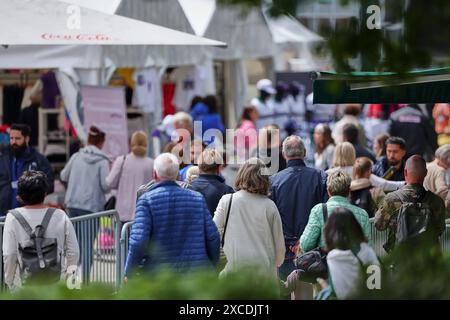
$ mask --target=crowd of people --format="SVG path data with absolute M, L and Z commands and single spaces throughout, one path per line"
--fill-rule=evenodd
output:
M 266 79 L 258 83 L 259 97 L 243 110 L 233 141 L 205 138 L 194 133 L 194 121 L 202 122 L 203 130 L 214 129 L 224 132 L 225 127 L 219 114 L 215 97 L 195 98 L 190 113 L 180 112 L 166 119 L 158 136 L 163 142 L 163 152 L 154 159 L 148 157 L 148 138 L 144 132 L 137 132 L 131 137 L 130 152 L 112 161 L 102 151 L 106 133 L 94 126 L 89 129 L 86 146 L 73 155 L 60 174 L 60 178 L 66 185 L 65 208 L 68 214 L 60 210 L 53 211 L 44 238 L 56 238 L 64 261 L 61 276 L 67 276 L 67 266 L 76 266 L 81 254 L 84 268 L 90 269 L 93 253 L 79 252 L 73 228 L 68 217 L 82 216 L 103 210 L 110 190 L 117 190 L 115 207 L 122 222 L 133 221 L 125 270 L 126 281 L 144 271 L 151 273 L 167 267 L 179 273 L 202 268 L 213 268 L 225 260 L 219 278 L 246 267 L 280 282 L 281 297 L 297 299 L 312 298 L 312 292 L 319 293 L 320 288 L 302 281 L 303 274 L 295 262 L 298 256 L 320 247 L 327 253 L 328 279 L 318 279 L 323 288 L 339 299 L 350 298 L 361 278 L 360 267 L 381 264 L 372 247 L 371 223 L 379 230 L 388 230 L 389 236 L 384 248 L 389 253 L 411 237 L 408 228 L 399 233 L 400 218 L 415 210 L 426 219 L 427 246 L 435 246 L 444 230 L 450 202 L 449 184 L 450 144 L 438 144 L 438 135 L 447 129 L 433 130 L 432 118 L 416 105 L 408 105 L 392 110 L 386 132 L 370 137 L 373 132 L 361 123 L 362 106 L 352 104 L 344 107 L 343 117 L 335 123 L 317 123 L 310 133 L 315 147 L 312 166 L 305 161 L 309 151 L 303 137 L 294 128 L 302 127 L 306 110 L 299 107 L 299 119 L 293 127 L 290 117 L 275 122 L 269 113 L 288 96 L 292 100 L 292 92 L 299 94 L 301 88 L 282 86 L 275 88 Z M 0 210 L 4 216 L 7 212 L 3 243 L 6 282 L 11 289 L 20 287 L 20 278 L 25 277 L 20 242 L 28 236 L 23 227 L 23 217 L 29 225 L 27 229 L 34 229 L 49 215 L 43 203 L 45 196 L 53 191 L 53 174 L 46 159 L 29 146 L 30 132 L 26 125 L 12 125 L 10 133 L 10 146 L 0 152 Z M 88 241 L 95 241 L 97 229 Z M 234 146 L 232 155 L 225 146 Z M 430 149 L 434 156 L 426 162 Z

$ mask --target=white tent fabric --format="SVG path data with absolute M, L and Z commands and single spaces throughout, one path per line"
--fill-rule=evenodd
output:
M 212 18 L 216 8 L 216 0 L 178 0 L 183 10 L 191 25 L 194 30 L 196 35 L 203 36 Z
M 11 68 L 44 68 L 59 69 L 57 77 L 67 110 L 74 126 L 81 140 L 85 141 L 86 135 L 80 117 L 80 106 L 81 100 L 78 93 L 81 85 L 85 84 L 98 85 L 106 85 L 114 69 L 114 65 L 123 66 L 108 58 L 107 48 L 120 48 L 116 46 L 60 45 L 28 45 L 36 43 L 30 40 L 26 45 L 13 45 L 6 49 L 0 45 L 0 68 L 6 69 Z M 213 42 L 188 34 L 118 16 L 108 16 L 98 11 L 82 8 L 82 23 L 92 25 L 96 28 L 97 33 L 101 33 L 98 22 L 90 19 L 83 19 L 88 15 L 92 17 L 101 17 L 105 19 L 103 26 L 117 28 L 108 24 L 115 18 L 122 22 L 126 21 L 143 28 L 133 29 L 122 25 L 123 32 L 123 43 L 133 44 L 137 37 L 143 35 L 147 40 L 146 44 L 203 44 L 218 44 L 218 42 Z M 63 23 L 59 17 L 49 18 L 46 14 L 54 13 L 62 15 L 66 20 L 68 3 L 51 0 L 13 0 L 0 2 L 0 27 L 4 30 L 14 30 L 11 26 L 21 27 L 27 23 L 17 23 L 17 21 L 24 21 L 24 14 L 16 15 L 16 11 L 9 15 L 14 17 L 13 22 L 4 18 L 13 5 L 17 6 L 26 11 L 34 7 L 34 15 L 28 16 L 28 20 L 34 23 L 51 21 L 57 25 Z M 113 13 L 119 4 L 113 0 L 110 6 L 103 7 L 98 3 L 91 2 L 89 7 L 109 13 Z M 137 67 L 142 68 L 153 64 L 156 59 L 150 64 L 150 55 L 146 53 L 146 59 L 137 59 Z M 0 44 L 13 44 L 25 40 L 8 41 L 3 32 L 0 36 Z M 180 49 L 170 46 L 164 46 L 163 50 L 152 46 L 152 50 L 159 49 L 162 56 L 171 49 Z M 79 0 L 65 0 L 73 4 L 82 5 L 87 1 Z M 199 54 L 191 54 L 197 58 L 192 65 L 206 58 Z M 129 47 L 123 46 L 121 48 L 134 48 L 138 51 L 142 46 Z M 151 41 L 152 37 L 163 41 Z M 36 8 L 36 4 L 42 4 L 41 8 Z M 167 64 L 167 60 L 163 60 L 161 65 Z M 47 21 L 42 21 L 42 17 L 46 17 Z M 202 45 L 196 48 L 207 48 Z M 134 31 L 133 36 L 128 33 Z M 8 22 L 11 25 L 5 26 Z M 44 16 L 39 16 L 40 12 Z M 83 27 L 83 32 L 87 31 Z M 11 39 L 11 34 L 7 39 Z M 176 39 L 181 41 L 176 43 Z M 53 3 L 54 7 L 49 6 Z
M 273 37 L 273 41 L 278 44 L 295 43 L 301 43 L 301 44 L 324 41 L 322 37 L 311 31 L 294 18 L 289 16 L 271 17 L 265 14 L 264 16 L 267 22 Z
M 154 66 L 180 66 L 195 65 L 201 63 L 207 59 L 211 59 L 211 55 L 210 48 L 203 46 L 185 46 L 181 47 L 169 46 L 112 46 L 106 48 L 106 55 L 118 66 L 123 67 L 138 68 Z M 184 12 L 178 0 L 133 0 L 131 1 L 123 1 L 117 13 L 130 18 L 152 23 L 169 28 L 187 33 L 196 34 Z
M 11 46 L 7 48 L 0 46 L 0 69 L 13 69 L 17 68 L 30 69 L 67 68 L 67 67 L 93 69 L 102 68 L 104 64 L 103 52 L 100 47 L 96 46 L 73 45 L 69 46 L 45 46 L 41 45 L 33 46 L 19 45 L 17 46 Z
M 206 39 L 174 30 L 116 15 L 107 14 L 94 10 L 80 7 L 80 25 L 70 23 L 73 14 L 69 9 L 72 5 L 64 2 L 53 0 L 12 0 L 0 2 L 0 30 L 9 30 L 0 34 L 0 45 L 56 45 L 77 44 L 126 45 L 211 45 L 224 46 L 225 44 L 220 42 Z
M 94 0 L 96 1 L 90 0 L 59 0 L 61 1 L 77 5 L 83 7 L 88 8 L 106 13 L 111 14 L 115 14 L 120 5 L 122 1 L 123 0 Z

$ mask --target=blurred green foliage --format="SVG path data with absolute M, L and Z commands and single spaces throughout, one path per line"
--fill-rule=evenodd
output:
M 450 2 L 446 0 L 412 0 L 407 3 L 405 0 L 392 0 L 386 1 L 386 21 L 390 26 L 403 25 L 403 31 L 399 31 L 395 37 L 387 29 L 387 25 L 382 25 L 382 29 L 369 29 L 366 25 L 367 19 L 372 15 L 366 11 L 370 5 L 380 5 L 380 0 L 337 0 L 343 5 L 358 3 L 360 9 L 359 16 L 351 18 L 346 24 L 334 29 L 327 27 L 323 27 L 320 32 L 327 40 L 319 49 L 319 53 L 329 52 L 332 59 L 335 70 L 339 72 L 364 71 L 392 71 L 402 74 L 415 69 L 431 67 L 441 67 L 450 66 Z M 222 5 L 235 5 L 247 10 L 252 7 L 260 7 L 264 4 L 267 11 L 271 16 L 287 15 L 296 16 L 299 4 L 316 2 L 325 3 L 332 3 L 332 0 L 219 0 Z M 360 58 L 360 65 L 354 65 L 355 58 Z
M 278 283 L 272 279 L 265 278 L 252 270 L 243 270 L 239 272 L 230 274 L 225 278 L 218 278 L 217 272 L 205 270 L 192 273 L 178 274 L 167 271 L 163 271 L 151 276 L 142 276 L 130 279 L 128 283 L 118 289 L 112 286 L 98 285 L 93 284 L 77 290 L 70 290 L 63 284 L 48 286 L 33 286 L 25 287 L 13 294 L 5 292 L 0 295 L 0 300 L 8 300 L 12 299 L 21 300 L 230 300 L 234 299 L 251 300 L 257 299 L 274 300 L 279 298 L 279 290 Z
M 396 250 L 383 261 L 382 265 L 381 290 L 369 290 L 365 282 L 361 283 L 358 292 L 354 298 L 357 299 L 378 299 L 391 300 L 406 299 L 410 300 L 415 299 L 431 300 L 442 299 L 450 299 L 450 259 L 450 255 L 434 249 L 422 250 L 418 248 L 409 248 L 406 250 Z

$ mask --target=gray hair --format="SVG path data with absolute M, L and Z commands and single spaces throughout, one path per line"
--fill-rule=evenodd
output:
M 178 158 L 174 155 L 170 153 L 163 153 L 156 158 L 154 164 L 154 169 L 158 177 L 163 180 L 176 180 L 178 176 L 179 172 L 179 162 Z
M 336 169 L 338 170 L 334 170 L 328 175 L 327 180 L 327 188 L 330 194 L 333 196 L 337 195 L 347 197 L 350 191 L 350 187 L 352 179 L 351 179 L 350 175 L 343 171 L 344 170 Z
M 288 137 L 283 141 L 282 150 L 283 153 L 286 158 L 299 158 L 303 159 L 305 156 L 305 146 L 303 141 L 300 137 L 295 135 L 292 135 Z
M 192 128 L 193 124 L 193 120 L 192 116 L 185 112 L 178 112 L 174 115 L 173 120 L 173 124 L 178 123 L 180 122 L 185 124 L 191 128 Z
M 448 166 L 450 166 L 450 144 L 445 144 L 437 149 L 435 153 L 435 157 L 444 163 Z

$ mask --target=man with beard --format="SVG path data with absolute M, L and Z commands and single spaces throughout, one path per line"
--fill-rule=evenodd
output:
M 13 124 L 10 129 L 10 145 L 0 150 L 0 216 L 5 216 L 8 210 L 16 208 L 20 206 L 16 198 L 17 194 L 17 182 L 24 172 L 32 170 L 37 171 L 41 171 L 45 173 L 47 177 L 49 186 L 47 194 L 54 192 L 54 176 L 49 162 L 46 157 L 39 153 L 32 147 L 29 146 L 30 138 L 30 127 L 23 124 Z
M 399 137 L 390 137 L 386 142 L 386 156 L 384 156 L 377 161 L 373 168 L 372 173 L 387 180 L 396 181 L 405 181 L 404 172 L 404 159 L 407 152 L 406 149 L 406 143 L 404 139 Z

